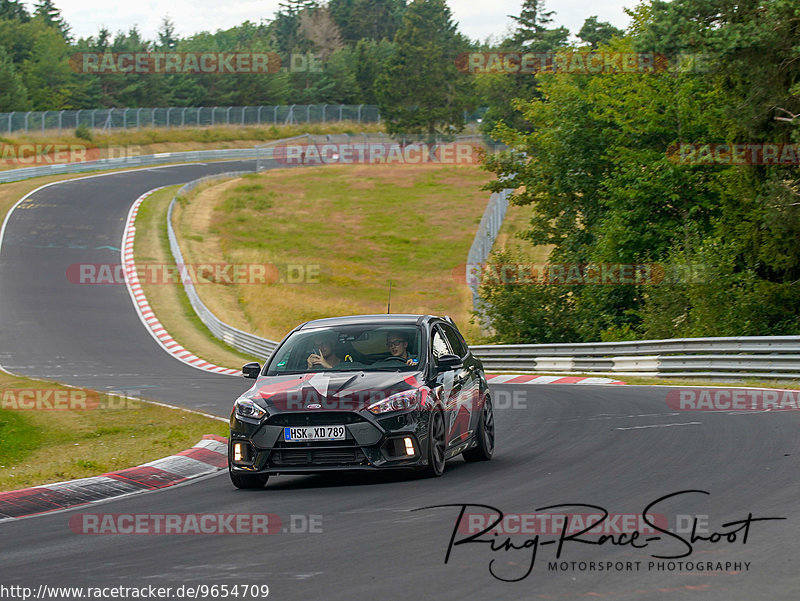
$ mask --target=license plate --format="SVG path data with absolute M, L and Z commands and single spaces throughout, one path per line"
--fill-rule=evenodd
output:
M 335 426 L 290 427 L 284 427 L 284 441 L 289 442 L 317 441 L 340 440 L 344 440 L 346 432 L 343 425 Z

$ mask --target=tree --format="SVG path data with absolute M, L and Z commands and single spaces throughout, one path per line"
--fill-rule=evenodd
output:
M 18 0 L 0 0 L 0 19 L 18 20 L 24 22 L 29 20 L 30 16 L 24 4 Z
M 333 17 L 340 29 L 343 41 L 350 45 L 355 45 L 361 40 L 370 40 L 379 41 L 383 39 L 392 40 L 401 25 L 405 6 L 405 0 L 329 0 L 329 8 Z
M 481 129 L 490 135 L 497 124 L 502 122 L 520 131 L 530 131 L 531 125 L 524 120 L 520 111 L 515 108 L 516 98 L 525 101 L 539 97 L 536 78 L 533 73 L 481 73 L 476 75 L 475 80 L 476 89 L 481 97 L 481 104 L 490 107 L 483 118 Z M 569 32 L 565 27 L 549 28 L 545 25 L 551 24 L 554 11 L 542 12 L 543 4 L 538 0 L 526 0 L 523 4 L 520 16 L 511 16 L 518 24 L 515 33 L 510 37 L 502 41 L 497 51 L 549 53 L 566 48 Z
M 624 33 L 619 29 L 607 22 L 598 22 L 597 16 L 590 16 L 585 20 L 583 25 L 578 34 L 579 38 L 590 45 L 592 49 L 596 49 L 600 44 L 608 43 L 612 37 L 621 37 Z
M 0 112 L 22 111 L 29 108 L 27 95 L 27 91 L 24 86 L 9 55 L 6 53 L 4 48 L 0 45 L 0 81 L 4 82 L 0 90 Z
M 299 29 L 300 35 L 313 44 L 314 51 L 318 53 L 322 60 L 326 60 L 334 51 L 341 49 L 343 45 L 339 29 L 332 17 L 330 11 L 326 6 L 302 11 L 299 16 Z
M 35 5 L 34 12 L 34 16 L 42 20 L 46 25 L 54 28 L 66 39 L 70 39 L 70 28 L 66 21 L 63 19 L 61 11 L 55 5 L 51 0 L 38 0 Z
M 178 39 L 176 36 L 176 31 L 174 22 L 166 15 L 162 20 L 158 33 L 159 42 L 158 47 L 160 50 L 169 51 L 175 50 L 178 43 Z
M 449 9 L 443 0 L 414 0 L 408 7 L 403 18 L 403 25 L 395 37 L 395 51 L 375 83 L 376 96 L 389 133 L 424 134 L 451 133 L 463 129 L 463 112 L 471 106 L 469 76 L 456 68 L 455 62 L 456 56 L 468 48 L 467 42 L 457 31 Z
M 521 11 L 520 16 L 510 16 L 517 24 L 516 29 L 510 40 L 518 50 L 523 50 L 531 52 L 546 52 L 565 45 L 569 35 L 569 30 L 563 27 L 549 29 L 545 26 L 552 22 L 553 11 L 544 11 L 544 0 L 524 0 Z

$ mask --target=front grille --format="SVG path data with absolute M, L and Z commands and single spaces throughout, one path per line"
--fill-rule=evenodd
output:
M 366 463 L 366 458 L 360 448 L 356 447 L 343 448 L 293 449 L 275 449 L 270 456 L 270 465 L 274 467 L 328 466 L 347 465 L 360 465 Z
M 330 425 L 342 425 L 365 421 L 361 416 L 351 412 L 344 412 L 322 411 L 310 410 L 306 412 L 296 413 L 286 413 L 274 415 L 267 420 L 266 424 L 280 426 L 307 426 Z

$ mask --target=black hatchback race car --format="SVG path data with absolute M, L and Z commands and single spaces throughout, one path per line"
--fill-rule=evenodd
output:
M 482 363 L 474 357 L 452 320 L 428 315 L 384 315 L 347 316 L 304 322 L 288 334 L 271 355 L 263 370 L 257 362 L 243 366 L 243 376 L 257 379 L 253 386 L 236 400 L 230 417 L 229 470 L 232 483 L 239 488 L 263 488 L 270 475 L 317 473 L 338 470 L 416 469 L 430 476 L 441 476 L 447 460 L 462 453 L 466 461 L 483 461 L 491 459 L 495 444 L 494 414 Z

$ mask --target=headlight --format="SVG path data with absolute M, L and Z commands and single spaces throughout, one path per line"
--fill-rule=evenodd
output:
M 244 398 L 239 398 L 235 404 L 235 413 L 237 417 L 240 417 L 252 419 L 261 419 L 266 413 L 266 411 L 250 399 Z
M 389 412 L 403 410 L 411 410 L 419 407 L 419 403 L 420 391 L 417 389 L 397 393 L 384 400 L 375 403 L 369 406 L 368 410 L 376 415 Z

